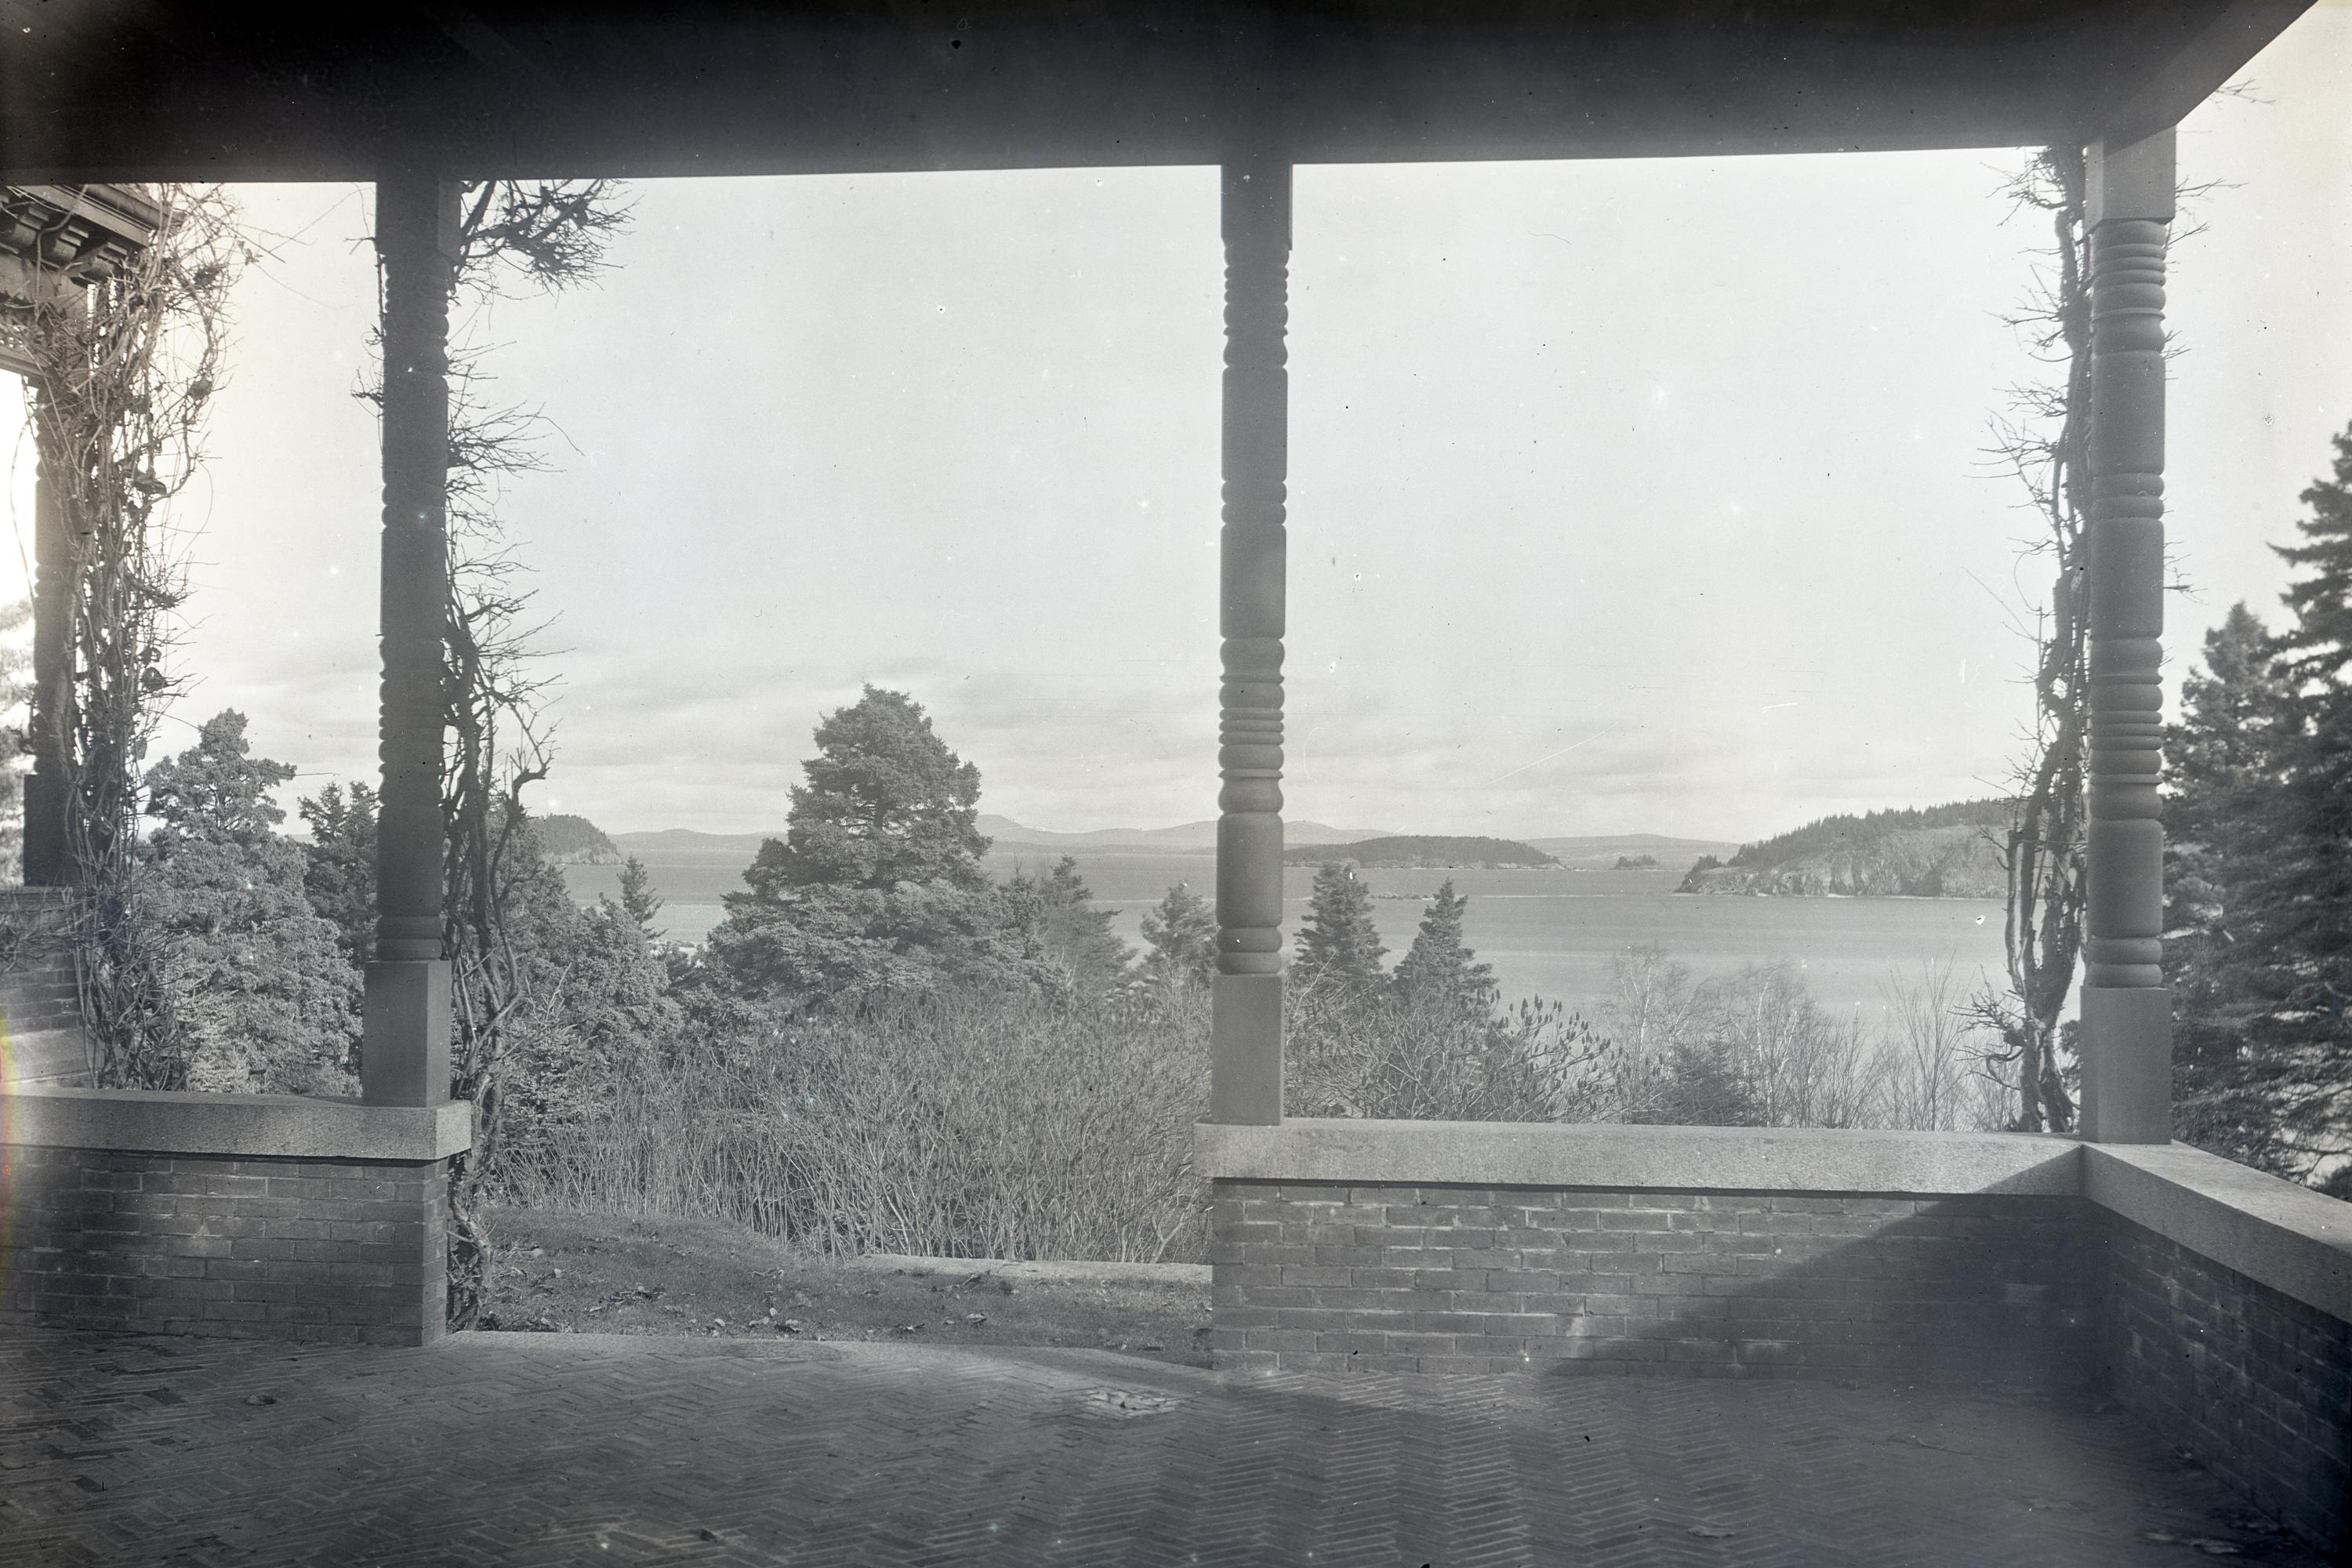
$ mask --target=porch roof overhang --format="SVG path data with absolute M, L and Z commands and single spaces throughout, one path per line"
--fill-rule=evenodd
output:
M 635 0 L 508 0 L 317 8 L 290 29 L 270 10 L 168 0 L 0 0 L 0 181 L 366 179 L 396 163 L 469 175 L 681 175 L 1211 163 L 1249 148 L 1307 163 L 1564 158 L 1918 149 L 2130 142 L 2174 122 L 2273 38 L 2310 0 L 897 0 L 646 5 Z

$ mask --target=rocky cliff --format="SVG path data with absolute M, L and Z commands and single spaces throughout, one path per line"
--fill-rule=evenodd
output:
M 532 822 L 541 850 L 553 865 L 618 865 L 624 858 L 606 835 L 582 816 L 557 814 L 537 818 Z

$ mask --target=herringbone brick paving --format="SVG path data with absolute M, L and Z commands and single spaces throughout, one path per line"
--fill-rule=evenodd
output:
M 1097 1352 L 544 1335 L 464 1335 L 421 1352 L 14 1331 L 0 1335 L 0 1563 L 341 1564 L 2189 1564 L 2217 1542 L 2269 1561 L 2309 1562 L 2232 1511 L 2229 1495 L 2124 1415 L 2081 1400 L 2027 1400 L 1828 1384 L 1559 1374 L 1236 1378 Z

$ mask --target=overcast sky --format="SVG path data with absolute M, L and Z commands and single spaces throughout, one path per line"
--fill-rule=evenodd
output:
M 1348 826 L 1534 836 L 1636 831 L 1753 838 L 1823 814 L 1984 795 L 2002 782 L 2028 708 L 2018 618 L 2045 574 L 2016 565 L 2021 491 L 1986 460 L 1989 415 L 2033 364 L 2002 316 L 2022 298 L 2045 227 L 1998 195 L 2021 153 L 1300 169 L 1293 263 L 1288 814 Z M 553 300 L 501 302 L 471 323 L 504 397 L 544 411 L 552 471 L 512 481 L 504 510 L 553 626 L 561 756 L 538 804 L 620 829 L 773 830 L 818 717 L 870 681 L 909 689 L 984 778 L 983 807 L 1052 828 L 1158 825 L 1213 816 L 1221 268 L 1213 169 L 643 183 L 602 287 Z M 232 383 L 216 401 L 187 664 L 199 684 L 163 742 L 226 705 L 250 714 L 257 748 L 302 768 L 301 788 L 373 772 L 377 478 L 373 417 L 351 397 L 373 300 L 362 188 L 256 185 L 236 193 L 276 254 L 241 286 Z M 2352 405 L 2352 6 L 2331 3 L 2299 21 L 2248 73 L 2264 101 L 2214 101 L 2183 126 L 2183 179 L 2221 182 L 2173 258 L 2169 500 L 2172 545 L 2197 594 L 2168 611 L 2173 668 L 2238 597 L 2276 620 L 2282 542 Z M 28 512 L 30 448 L 17 444 L 18 521 Z

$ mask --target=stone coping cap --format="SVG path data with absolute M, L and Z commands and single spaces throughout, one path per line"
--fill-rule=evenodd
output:
M 1212 1179 L 1389 1185 L 1440 1184 L 1872 1194 L 1957 1194 L 1991 1193 L 2073 1196 L 2080 1193 L 2080 1145 L 2071 1139 L 2032 1134 L 1573 1124 L 1309 1120 L 1272 1126 L 1200 1124 L 1195 1129 L 1196 1164 Z
M 0 1096 L 0 1142 L 16 1144 L 213 1156 L 402 1163 L 437 1161 L 471 1147 L 471 1107 L 457 1100 L 432 1107 L 371 1106 L 342 1099 L 19 1086 Z
M 2168 1145 L 2084 1145 L 2084 1193 L 2093 1202 L 2191 1251 L 2339 1320 L 2352 1321 L 2352 1205 L 2177 1142 Z

